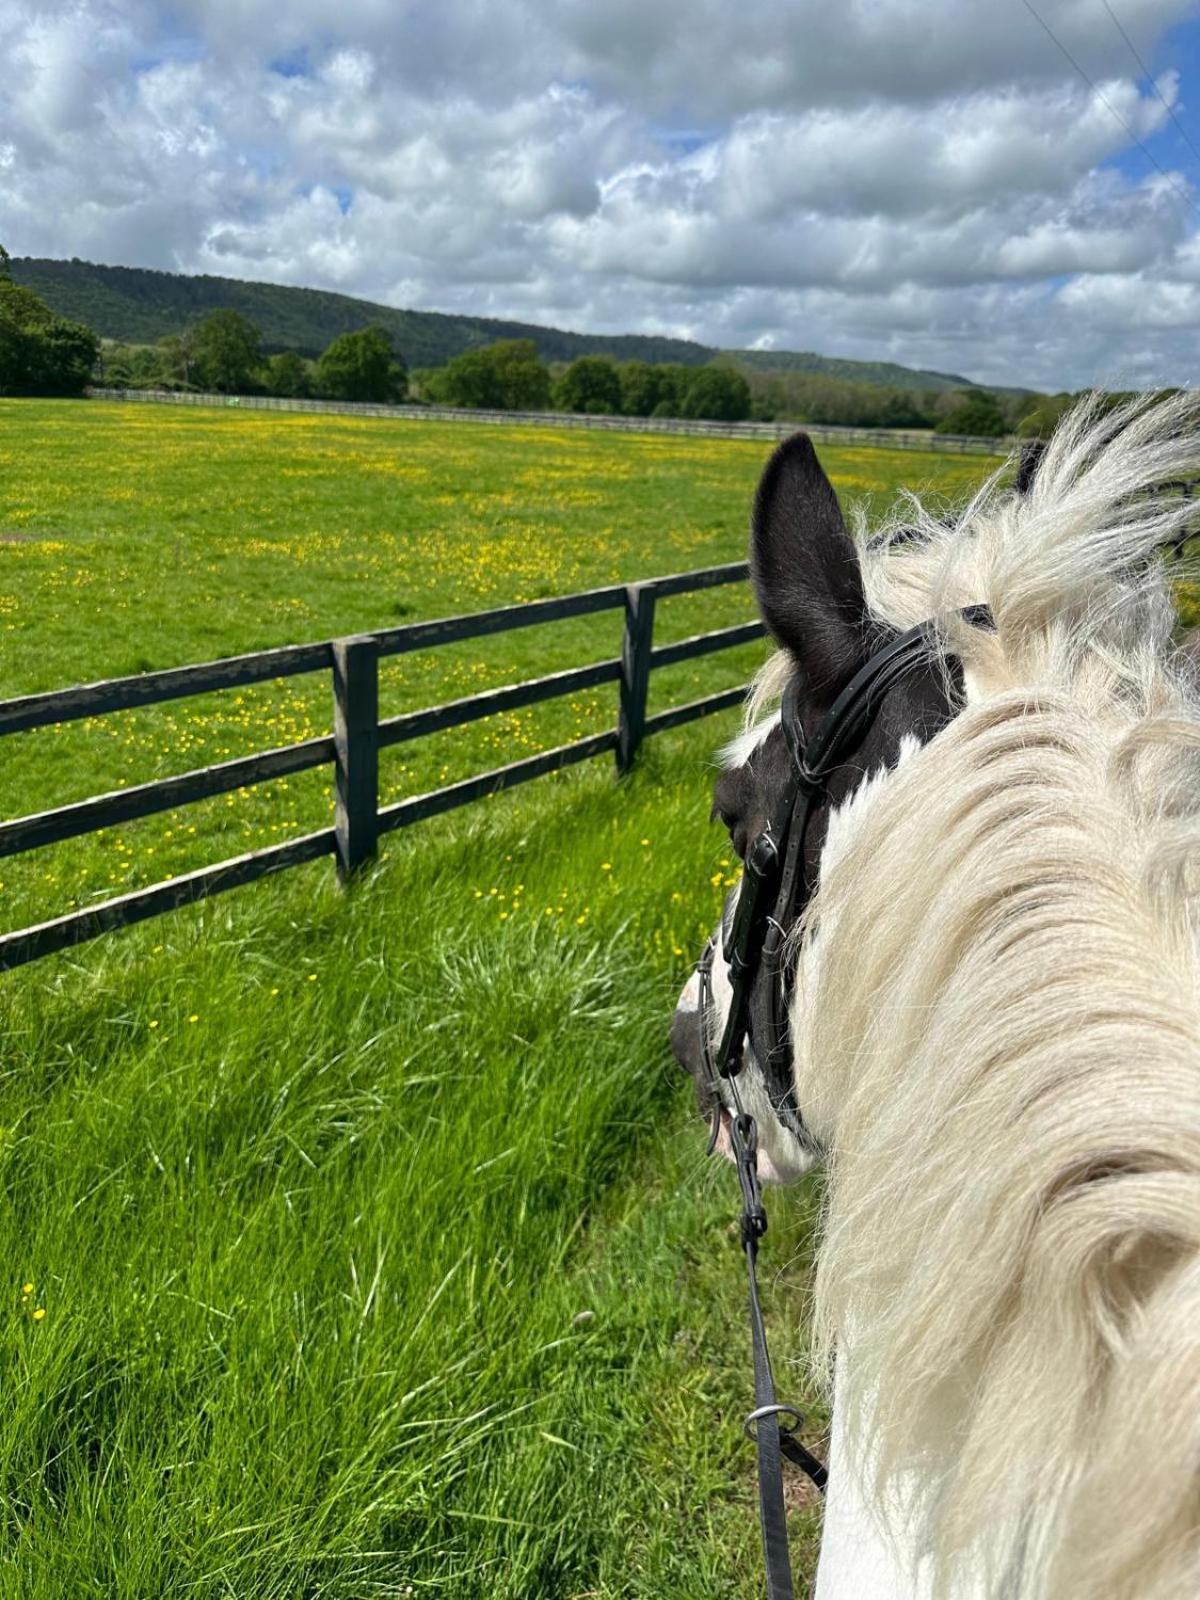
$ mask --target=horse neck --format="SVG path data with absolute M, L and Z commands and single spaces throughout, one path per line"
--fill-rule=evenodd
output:
M 824 876 L 797 989 L 798 1095 L 825 1118 L 831 1168 L 826 1233 L 817 1271 L 820 1342 L 839 1357 L 842 1451 L 880 1492 L 920 1461 L 915 1521 L 940 1573 L 1004 1572 L 1022 1542 L 1031 1550 L 1032 1594 L 1083 1595 L 1093 1545 L 1128 1566 L 1133 1540 L 1186 1525 L 1180 1497 L 1198 1435 L 1174 1368 L 1142 1402 L 1167 1432 L 1171 1464 L 1157 1474 L 1163 1511 L 1118 1540 L 1101 1459 L 1137 1431 L 1129 1376 L 1153 1342 L 1181 1338 L 1183 1308 L 1200 1317 L 1200 1039 L 1195 943 L 1185 903 L 1156 891 L 1148 875 L 1160 838 L 1114 778 L 1113 734 L 1064 704 L 1033 710 L 1024 694 L 966 715 L 880 787 L 854 838 Z M 1194 1335 L 1185 1372 L 1200 1383 Z

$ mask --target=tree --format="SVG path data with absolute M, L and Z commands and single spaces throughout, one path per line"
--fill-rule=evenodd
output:
M 664 397 L 663 390 L 664 386 L 659 375 L 661 369 L 647 362 L 639 360 L 630 360 L 620 364 L 618 371 L 619 375 L 622 413 L 629 416 L 648 417 Z
M 436 405 L 453 405 L 446 376 L 447 367 L 435 368 L 414 368 L 409 371 L 409 396 L 410 400 L 415 396 L 426 403 Z
M 544 410 L 550 403 L 550 377 L 548 369 L 539 356 L 536 344 L 533 339 L 516 339 L 496 342 L 487 349 L 497 380 L 503 408 L 510 410 Z
M 30 364 L 30 390 L 38 394 L 66 396 L 80 394 L 89 382 L 98 356 L 100 340 L 91 329 L 67 319 L 54 316 L 41 326 L 33 343 Z
M 749 417 L 751 403 L 749 386 L 741 373 L 727 367 L 710 366 L 701 368 L 694 373 L 683 397 L 681 412 L 684 417 L 721 421 L 739 421 Z
M 948 434 L 979 437 L 999 437 L 1007 432 L 1005 418 L 993 397 L 981 390 L 961 394 L 960 401 L 938 423 L 934 431 L 939 434 Z
M 755 419 L 824 423 L 863 428 L 930 428 L 962 399 L 961 393 L 944 406 L 936 392 L 905 389 L 859 380 L 848 380 L 823 373 L 750 369 L 743 372 L 751 391 L 751 414 Z
M 171 379 L 165 350 L 161 347 L 137 347 L 116 343 L 102 349 L 100 361 L 101 381 L 110 387 L 139 389 L 160 388 Z
M 243 392 L 252 387 L 255 372 L 261 363 L 260 335 L 257 328 L 239 313 L 230 309 L 220 309 L 211 313 L 199 322 L 194 331 L 194 356 L 200 383 L 223 394 Z
M 621 409 L 621 388 L 619 375 L 615 363 L 607 357 L 585 356 L 575 359 L 563 372 L 554 388 L 554 402 L 559 409 L 567 411 L 618 414 Z
M 1062 393 L 1052 396 L 1037 396 L 1026 402 L 1029 407 L 1016 423 L 1015 433 L 1021 438 L 1048 438 L 1061 418 L 1074 402 L 1074 397 L 1069 394 Z
M 407 391 L 407 371 L 403 361 L 394 350 L 387 332 L 378 323 L 359 330 L 336 337 L 321 355 L 316 368 L 316 391 L 324 397 L 355 402 L 392 403 L 403 400 Z
M 469 350 L 450 360 L 443 369 L 438 398 L 447 405 L 490 410 L 503 409 L 502 390 L 498 374 L 487 349 Z
M 550 403 L 550 375 L 532 339 L 500 341 L 465 353 L 450 360 L 437 377 L 425 377 L 422 387 L 427 398 L 451 405 L 482 409 L 541 410 Z
M 99 351 L 99 340 L 89 327 L 55 315 L 34 291 L 14 283 L 7 270 L 8 255 L 4 253 L 0 265 L 0 392 L 16 394 L 70 395 L 81 393 L 88 382 Z
M 679 417 L 682 413 L 683 399 L 696 369 L 677 363 L 665 363 L 655 368 L 659 396 L 653 414 Z
M 190 390 L 194 385 L 198 369 L 195 342 L 195 328 L 186 327 L 178 333 L 166 336 L 158 342 L 168 378 L 174 380 L 176 385 Z
M 288 350 L 272 356 L 267 364 L 266 375 L 268 390 L 274 395 L 285 397 L 307 397 L 311 392 L 308 364 L 294 351 Z
M 4 315 L 3 306 L 0 301 L 0 394 L 23 393 L 22 384 L 26 370 L 26 337 L 14 321 Z
M 874 425 L 883 428 L 923 428 L 929 425 L 928 409 L 921 403 L 920 393 L 894 388 L 884 388 L 879 391 L 878 419 Z
M 638 359 L 620 363 L 618 370 L 621 388 L 621 411 L 629 416 L 681 416 L 682 398 L 694 375 L 694 370 L 675 363 L 649 363 Z

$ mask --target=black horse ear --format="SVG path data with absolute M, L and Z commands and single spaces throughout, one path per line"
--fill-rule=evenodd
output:
M 810 704 L 823 711 L 867 656 L 868 613 L 855 546 L 847 531 L 835 493 L 806 434 L 800 432 L 784 442 L 771 457 L 759 485 L 753 513 L 750 560 L 752 581 L 762 616 L 775 640 L 792 654 L 805 677 Z

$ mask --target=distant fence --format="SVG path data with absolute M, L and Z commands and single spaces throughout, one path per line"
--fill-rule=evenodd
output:
M 459 421 L 498 425 L 530 425 L 591 430 L 751 440 L 780 441 L 802 428 L 816 441 L 847 446 L 986 455 L 1005 454 L 1013 441 L 900 430 L 860 429 L 821 424 L 790 422 L 716 422 L 691 419 L 647 418 L 560 412 L 522 412 L 411 405 L 377 405 L 334 401 L 173 391 L 113 389 L 94 387 L 86 391 L 91 398 L 138 403 L 264 410 L 280 412 L 347 415 L 418 421 Z
M 612 750 L 620 774 L 629 770 L 643 738 L 740 703 L 746 689 L 729 689 L 651 716 L 645 715 L 651 671 L 747 643 L 766 634 L 758 620 L 655 646 L 653 632 L 657 599 L 745 580 L 749 567 L 736 563 L 314 644 L 300 645 L 0 701 L 0 736 L 220 690 L 323 670 L 332 672 L 333 733 L 115 792 L 0 824 L 0 857 L 11 856 L 324 764 L 334 767 L 334 826 L 192 872 L 0 937 L 0 970 L 10 969 L 93 937 L 330 854 L 343 878 L 374 856 L 381 835 Z M 378 713 L 378 665 L 380 658 L 614 609 L 624 609 L 625 629 L 620 656 L 381 720 Z M 380 809 L 378 803 L 378 754 L 390 745 L 610 682 L 618 684 L 618 719 L 614 728 Z

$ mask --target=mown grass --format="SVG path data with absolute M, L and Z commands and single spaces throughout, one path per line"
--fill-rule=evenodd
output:
M 665 1048 L 673 997 L 734 873 L 723 839 L 705 825 L 711 748 L 735 726 L 728 716 L 655 741 L 625 784 L 599 762 L 388 840 L 381 864 L 344 894 L 321 863 L 0 979 L 0 1304 L 8 1406 L 0 1424 L 0 1592 L 16 1596 L 227 1596 L 750 1597 L 760 1591 L 752 1465 L 739 1429 L 750 1378 L 731 1174 L 706 1165 L 689 1095 Z M 5 694 L 155 665 L 385 624 L 392 594 L 420 617 L 737 557 L 761 449 L 739 445 L 74 407 L 0 406 L 1 526 L 33 537 L 1 545 Z M 140 715 L 4 741 L 7 815 L 328 727 L 327 685 L 285 686 Z M 328 786 L 247 796 L 4 865 L 7 924 L 327 819 Z M 426 702 L 614 650 L 597 625 L 533 631 L 414 665 L 389 686 L 395 705 Z M 419 788 L 613 719 L 609 696 L 465 731 L 388 781 Z M 804 1282 L 816 1191 L 804 1187 L 773 1203 L 767 1298 L 786 1391 L 812 1404 L 804 1372 L 783 1357 L 803 1350 Z M 923 469 L 976 478 L 980 462 L 837 462 L 844 487 L 877 493 Z M 680 671 L 659 703 L 744 676 L 758 651 Z M 731 592 L 664 614 L 669 634 L 745 615 L 747 599 Z M 811 1573 L 817 1514 L 799 1491 L 793 1530 L 800 1570 Z M 274 553 L 243 549 L 268 525 Z

